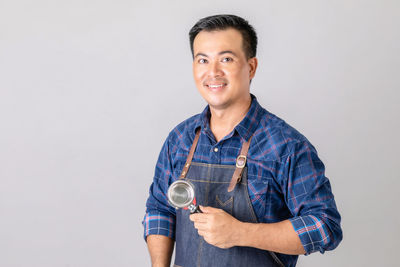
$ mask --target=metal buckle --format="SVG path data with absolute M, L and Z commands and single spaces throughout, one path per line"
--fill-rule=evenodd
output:
M 236 167 L 239 168 L 244 168 L 244 167 L 246 163 L 247 157 L 244 155 L 239 155 L 236 160 Z

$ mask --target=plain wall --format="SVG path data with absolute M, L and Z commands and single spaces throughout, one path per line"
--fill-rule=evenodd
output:
M 141 223 L 158 153 L 169 131 L 183 120 L 202 111 L 206 104 L 195 88 L 192 76 L 188 31 L 195 22 L 202 17 L 219 13 L 232 13 L 245 17 L 256 28 L 259 38 L 258 58 L 259 66 L 251 90 L 266 109 L 284 119 L 301 132 L 313 143 L 325 165 L 342 218 L 344 239 L 337 249 L 322 255 L 318 253 L 300 257 L 298 266 L 397 266 L 400 217 L 398 212 L 399 186 L 400 74 L 400 5 L 398 1 L 345 0 L 337 1 L 318 0 L 292 1 L 135 1 L 131 0 L 91 1 L 0 0 L 0 267 L 54 267 L 151 266 Z

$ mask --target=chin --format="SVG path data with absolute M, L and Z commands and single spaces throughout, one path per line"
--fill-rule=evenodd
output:
M 206 100 L 206 101 L 209 105 L 211 107 L 214 109 L 223 109 L 227 107 L 228 105 L 229 107 L 229 102 L 227 101 L 221 101 L 209 100 L 211 101 Z

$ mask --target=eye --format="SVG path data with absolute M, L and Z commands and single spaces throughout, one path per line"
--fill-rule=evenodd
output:
M 226 57 L 222 59 L 222 62 L 230 62 L 234 60 L 230 57 Z
M 202 58 L 201 57 L 198 61 L 198 63 L 203 64 L 208 62 L 206 59 Z

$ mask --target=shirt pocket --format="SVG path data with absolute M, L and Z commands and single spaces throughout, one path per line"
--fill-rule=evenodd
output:
M 269 179 L 262 179 L 253 181 L 250 179 L 248 187 L 249 200 L 251 204 L 255 217 L 258 222 L 263 222 L 266 216 L 268 217 L 268 213 L 270 208 L 270 201 L 271 201 L 269 192 L 270 188 L 270 183 Z

